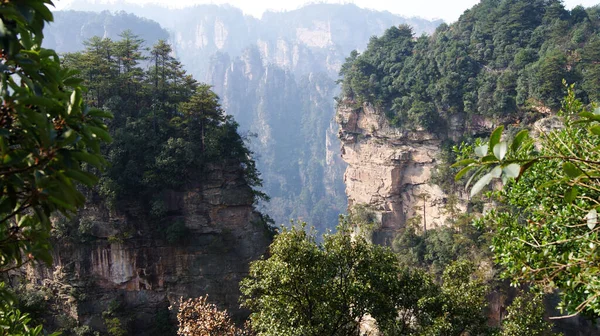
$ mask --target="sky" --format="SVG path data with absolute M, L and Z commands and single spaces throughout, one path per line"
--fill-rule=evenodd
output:
M 171 7 L 184 7 L 199 4 L 230 4 L 241 9 L 247 14 L 260 18 L 263 12 L 267 10 L 274 10 L 276 11 L 297 9 L 305 4 L 317 2 L 338 3 L 353 3 L 360 7 L 378 10 L 386 10 L 395 14 L 399 14 L 405 16 L 416 16 L 428 19 L 442 19 L 448 23 L 456 21 L 461 14 L 467 9 L 479 2 L 479 0 L 338 0 L 318 1 L 296 0 L 91 0 L 89 1 L 106 2 L 125 1 L 129 3 L 145 4 L 146 3 L 157 3 Z M 589 7 L 600 3 L 600 0 L 564 0 L 564 4 L 569 9 L 578 5 Z M 68 8 L 69 3 L 77 0 L 54 0 L 57 9 L 63 9 Z

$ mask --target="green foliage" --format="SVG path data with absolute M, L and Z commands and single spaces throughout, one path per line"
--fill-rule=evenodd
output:
M 107 317 L 109 318 L 104 318 L 104 322 L 106 326 L 108 334 L 112 336 L 125 336 L 128 334 L 127 332 L 122 326 L 120 319 L 115 317 L 113 318 Z
M 400 267 L 394 254 L 389 248 L 373 245 L 360 236 L 352 236 L 347 223 L 342 222 L 337 233 L 325 235 L 321 244 L 317 244 L 314 232 L 308 234 L 304 227 L 293 226 L 289 229 L 283 228 L 270 247 L 270 257 L 251 264 L 250 275 L 241 282 L 242 304 L 253 312 L 250 317 L 252 328 L 259 335 L 355 335 L 366 314 L 374 318 L 380 330 L 387 335 L 461 335 L 467 332 L 473 335 L 482 335 L 487 333 L 485 309 L 488 286 L 475 274 L 474 264 L 466 262 L 458 262 L 447 268 L 442 276 L 443 284 L 438 286 L 426 272 Z
M 294 226 L 290 229 L 282 228 L 282 232 L 277 236 L 270 248 L 270 258 L 251 263 L 250 276 L 242 281 L 243 305 L 253 311 L 251 318 L 252 328 L 260 335 L 347 335 L 357 332 L 359 322 L 367 312 L 375 313 L 375 306 L 382 315 L 388 310 L 394 308 L 386 298 L 398 270 L 392 253 L 381 247 L 371 245 L 361 238 L 353 241 L 347 229 L 341 229 L 336 235 L 326 235 L 322 246 L 317 245 L 314 234 L 307 234 L 303 227 Z M 379 292 L 372 291 L 376 288 Z
M 450 226 L 439 227 L 420 234 L 411 225 L 405 228 L 394 239 L 393 246 L 401 265 L 408 267 L 414 267 L 426 269 L 439 278 L 446 268 L 455 261 L 462 260 L 466 260 L 481 261 L 487 259 L 487 240 L 481 231 L 470 225 L 457 225 L 456 227 Z M 463 224 L 466 224 L 471 217 L 466 215 Z
M 590 317 L 600 316 L 600 305 L 597 298 L 600 292 L 597 281 L 598 239 L 597 212 L 599 208 L 598 180 L 600 163 L 598 127 L 600 119 L 598 111 L 589 111 L 576 97 L 572 86 L 561 110 L 560 127 L 555 126 L 537 129 L 536 145 L 527 135 L 526 131 L 519 133 L 512 141 L 495 144 L 494 149 L 504 143 L 507 147 L 506 155 L 499 155 L 505 151 L 497 150 L 491 155 L 488 144 L 475 149 L 475 158 L 461 161 L 458 165 L 466 165 L 465 169 L 478 171 L 472 176 L 480 178 L 470 191 L 474 195 L 494 179 L 502 179 L 505 187 L 494 194 L 502 206 L 490 212 L 479 221 L 479 225 L 495 232 L 492 247 L 496 260 L 504 269 L 504 276 L 514 283 L 534 283 L 539 290 L 550 290 L 559 289 L 562 300 L 560 307 L 570 314 L 582 313 Z
M 380 219 L 376 216 L 374 211 L 368 205 L 364 204 L 356 204 L 349 209 L 349 213 L 348 220 L 353 226 L 356 234 L 362 235 L 366 238 L 371 239 L 374 231 L 379 228 L 381 224 Z
M 100 110 L 88 109 L 82 98 L 83 89 L 71 70 L 62 67 L 54 51 L 40 48 L 44 23 L 53 19 L 46 5 L 51 1 L 32 1 L 25 3 L 6 2 L 1 5 L 2 11 L 3 36 L 0 41 L 3 51 L 0 78 L 0 93 L 4 102 L 0 114 L 2 130 L 0 136 L 0 155 L 2 159 L 0 166 L 0 242 L 0 273 L 29 261 L 51 262 L 49 236 L 51 226 L 50 215 L 57 212 L 70 217 L 86 200 L 77 187 L 79 183 L 91 186 L 98 180 L 85 167 L 105 168 L 106 162 L 100 153 L 100 144 L 111 140 L 102 119 L 111 115 Z
M 80 185 L 92 186 L 98 181 L 93 172 L 103 169 L 107 163 L 101 153 L 101 145 L 112 141 L 103 118 L 110 118 L 111 114 L 101 110 L 88 108 L 83 99 L 84 90 L 74 71 L 61 66 L 58 56 L 53 50 L 41 48 L 44 25 L 54 19 L 48 7 L 54 5 L 48 0 L 6 1 L 1 3 L 0 34 L 1 63 L 0 68 L 0 93 L 3 101 L 0 114 L 0 273 L 5 273 L 29 262 L 51 264 L 52 260 L 50 249 L 51 216 L 58 214 L 70 218 L 85 201 L 85 197 L 79 189 Z M 1 282 L 0 291 L 0 330 L 3 335 L 38 335 L 42 333 L 42 326 L 30 327 L 31 319 L 14 307 L 14 299 Z
M 124 328 L 122 320 L 118 316 L 121 309 L 121 305 L 119 301 L 113 299 L 109 304 L 106 310 L 102 313 L 102 317 L 108 333 L 111 336 L 126 336 L 128 333 L 126 329 Z
M 169 225 L 166 231 L 166 239 L 170 244 L 174 244 L 182 241 L 189 233 L 189 229 L 185 225 L 185 223 L 181 220 L 179 220 L 170 225 Z
M 499 336 L 519 336 L 523 335 L 540 336 L 548 336 L 559 335 L 552 332 L 552 325 L 544 319 L 545 309 L 543 298 L 539 295 L 526 294 L 517 297 L 507 309 L 507 315 L 502 324 L 502 331 Z
M 9 305 L 5 305 L 0 311 L 0 335 L 23 336 L 39 336 L 43 335 L 42 325 L 34 327 L 29 326 L 31 320 L 28 314 L 23 314 L 17 309 Z M 58 333 L 55 333 L 50 336 L 58 336 Z
M 348 104 L 369 102 L 383 109 L 393 125 L 406 129 L 445 130 L 444 126 L 457 114 L 467 115 L 467 127 L 472 115 L 519 119 L 521 112 L 533 105 L 538 112 L 547 109 L 557 110 L 565 91 L 561 83 L 564 78 L 570 83 L 580 82 L 582 89 L 578 94 L 584 100 L 595 99 L 599 93 L 598 70 L 599 45 L 597 8 L 566 10 L 560 0 L 484 0 L 466 12 L 452 25 L 442 24 L 431 37 L 424 36 L 414 39 L 411 29 L 405 26 L 392 27 L 381 36 L 372 38 L 363 54 L 353 52 L 341 68 L 342 96 Z
M 115 117 L 111 125 L 111 132 L 114 142 L 102 148 L 112 165 L 101 178 L 96 192 L 104 199 L 111 209 L 135 218 L 144 218 L 150 223 L 155 234 L 168 233 L 167 239 L 173 241 L 184 234 L 182 226 L 164 225 L 180 215 L 167 207 L 165 199 L 170 191 L 180 190 L 185 186 L 196 185 L 203 182 L 208 171 L 221 167 L 240 167 L 240 179 L 249 184 L 249 194 L 256 200 L 267 197 L 255 188 L 261 187 L 261 180 L 251 154 L 238 132 L 238 125 L 230 116 L 226 116 L 219 103 L 219 97 L 205 84 L 199 84 L 183 70 L 182 66 L 172 55 L 171 46 L 164 41 L 159 41 L 146 53 L 143 40 L 126 30 L 118 41 L 95 37 L 86 42 L 86 51 L 64 55 L 64 63 L 80 71 L 80 77 L 90 88 L 84 95 L 89 104 L 113 112 Z M 147 70 L 142 68 L 143 61 L 150 65 Z

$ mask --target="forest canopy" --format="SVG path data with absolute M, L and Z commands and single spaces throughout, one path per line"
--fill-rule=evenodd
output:
M 373 37 L 364 53 L 353 52 L 341 69 L 342 97 L 360 104 L 371 103 L 385 111 L 392 125 L 406 129 L 421 128 L 432 130 L 444 126 L 451 117 L 457 115 L 479 115 L 520 120 L 527 118 L 528 112 L 540 113 L 557 110 L 566 92 L 561 80 L 566 79 L 568 83 L 579 83 L 577 96 L 585 102 L 596 101 L 600 98 L 600 38 L 598 34 L 600 7 L 585 8 L 579 6 L 567 11 L 560 0 L 484 0 L 465 13 L 452 25 L 442 24 L 432 36 L 415 37 L 411 28 L 407 26 L 391 27 L 380 37 Z
M 79 75 L 88 89 L 84 97 L 90 105 L 112 112 L 115 116 L 110 125 L 111 132 L 114 142 L 103 149 L 111 164 L 106 173 L 102 175 L 97 192 L 112 208 L 134 216 L 142 215 L 158 221 L 166 215 L 166 209 L 161 196 L 165 190 L 177 190 L 188 184 L 201 182 L 203 171 L 214 165 L 240 165 L 244 173 L 244 178 L 250 187 L 257 187 L 262 184 L 250 153 L 238 131 L 238 124 L 221 109 L 218 96 L 211 90 L 209 85 L 199 83 L 186 72 L 180 62 L 174 58 L 171 46 L 162 40 L 150 48 L 145 47 L 143 40 L 129 31 L 124 31 L 117 42 L 107 38 L 94 37 L 85 42 L 85 51 L 65 54 L 63 60 L 64 65 L 79 71 Z M 256 198 L 267 196 L 256 190 L 250 190 Z

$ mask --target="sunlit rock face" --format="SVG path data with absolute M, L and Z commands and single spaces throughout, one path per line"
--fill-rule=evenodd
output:
M 445 224 L 452 216 L 446 206 L 449 196 L 438 185 L 431 183 L 432 173 L 437 165 L 443 139 L 452 135 L 458 131 L 450 128 L 446 134 L 435 134 L 422 130 L 407 131 L 391 127 L 384 114 L 370 105 L 357 106 L 347 101 L 339 106 L 337 112 L 337 120 L 340 126 L 339 136 L 342 143 L 341 153 L 343 159 L 348 165 L 344 177 L 349 206 L 357 204 L 365 204 L 378 213 L 381 220 L 381 227 L 376 234 L 380 243 L 391 244 L 394 234 L 406 225 L 408 219 L 419 218 L 418 222 L 426 229 L 434 228 Z M 458 211 L 467 209 L 464 201 L 458 204 Z
M 157 23 L 164 28 L 163 32 L 154 36 L 143 35 L 149 47 L 161 38 L 173 44 L 174 54 L 195 78 L 213 85 L 214 90 L 221 98 L 223 108 L 239 122 L 241 131 L 256 134 L 257 138 L 250 138 L 250 147 L 256 154 L 257 165 L 264 180 L 264 190 L 273 200 L 263 208 L 275 221 L 277 225 L 289 223 L 290 218 L 302 220 L 321 229 L 336 228 L 339 214 L 346 211 L 347 205 L 343 182 L 344 163 L 340 158 L 340 148 L 335 121 L 335 97 L 338 92 L 336 82 L 341 65 L 352 50 L 364 50 L 371 36 L 381 35 L 390 26 L 405 24 L 413 26 L 415 34 L 432 33 L 440 22 L 399 16 L 390 13 L 362 9 L 354 5 L 313 4 L 287 12 L 266 12 L 260 19 L 246 15 L 240 10 L 229 6 L 203 5 L 182 9 L 167 9 L 149 5 L 144 7 L 122 4 L 118 8 L 109 4 L 84 4 L 75 2 L 71 8 L 83 10 L 124 10 L 157 22 L 138 18 L 139 26 L 129 25 L 119 19 L 125 14 L 64 12 L 57 16 L 57 24 L 46 32 L 48 39 L 63 42 L 52 44 L 59 52 L 83 49 L 82 41 L 93 31 L 101 35 L 110 32 L 109 37 L 117 40 L 119 28 L 131 28 L 134 34 L 143 34 L 139 27 Z M 84 14 L 91 23 L 85 24 L 76 18 Z

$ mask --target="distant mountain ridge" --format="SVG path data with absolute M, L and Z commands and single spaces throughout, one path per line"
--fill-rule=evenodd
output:
M 283 55 L 279 49 L 284 46 L 304 45 L 314 53 L 320 49 L 319 55 L 315 55 L 316 63 L 322 62 L 319 56 L 326 56 L 331 64 L 335 64 L 331 70 L 336 72 L 347 55 L 354 49 L 364 49 L 370 37 L 380 34 L 392 25 L 408 24 L 418 33 L 432 33 L 442 20 L 430 21 L 418 18 L 407 18 L 392 13 L 363 9 L 353 4 L 310 4 L 296 10 L 281 12 L 265 12 L 261 19 L 246 15 L 239 9 L 229 5 L 201 5 L 180 9 L 170 9 L 156 5 L 142 6 L 124 3 L 106 4 L 96 4 L 81 1 L 71 4 L 70 9 L 96 12 L 109 11 L 123 11 L 158 22 L 163 27 L 169 31 L 178 56 L 190 72 L 201 80 L 206 72 L 200 65 L 206 66 L 208 60 L 193 59 L 197 56 L 209 56 L 218 51 L 227 53 L 234 57 L 241 55 L 245 48 L 251 45 L 260 45 L 263 57 L 270 63 L 276 63 L 289 69 L 289 65 L 296 63 L 287 55 Z M 335 55 L 336 63 L 332 59 L 331 54 Z M 293 65 L 294 71 L 299 67 Z M 311 69 L 298 70 L 304 72 Z
M 362 9 L 354 5 L 313 4 L 289 12 L 266 12 L 261 19 L 245 15 L 241 10 L 231 6 L 201 5 L 184 9 L 168 9 L 156 6 L 114 5 L 100 5 L 76 3 L 71 8 L 100 11 L 99 13 L 70 11 L 58 12 L 55 25 L 48 29 L 49 40 L 74 42 L 53 46 L 60 52 L 83 48 L 81 41 L 76 38 L 64 38 L 79 32 L 95 31 L 99 35 L 112 38 L 120 26 L 142 36 L 150 47 L 158 39 L 168 38 L 182 64 L 196 79 L 209 83 L 220 97 L 225 111 L 239 121 L 241 130 L 257 134 L 257 139 L 251 139 L 251 148 L 257 155 L 257 166 L 264 180 L 264 191 L 272 198 L 263 211 L 273 217 L 277 225 L 287 223 L 291 219 L 301 219 L 321 229 L 334 228 L 339 214 L 346 212 L 347 202 L 344 190 L 343 173 L 346 166 L 340 158 L 340 145 L 334 120 L 335 108 L 334 98 L 338 92 L 336 82 L 340 68 L 352 50 L 365 48 L 370 38 L 382 34 L 388 27 L 406 24 L 411 25 L 417 35 L 432 33 L 441 22 L 414 18 L 405 18 L 391 13 Z M 149 28 L 159 24 L 166 29 L 148 35 Z M 134 14 L 112 13 L 105 10 L 121 9 Z M 69 26 L 69 31 L 54 28 Z M 121 20 L 130 15 L 128 23 Z M 96 27 L 86 21 L 99 23 Z M 76 36 L 91 37 L 82 33 Z

